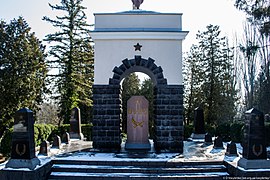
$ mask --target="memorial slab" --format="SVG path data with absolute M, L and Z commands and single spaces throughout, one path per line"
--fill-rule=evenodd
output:
M 149 117 L 148 112 L 149 104 L 147 99 L 143 96 L 133 96 L 128 100 L 127 105 L 127 141 L 125 145 L 126 150 L 127 149 L 149 149 L 151 148 L 148 136 L 148 125 Z

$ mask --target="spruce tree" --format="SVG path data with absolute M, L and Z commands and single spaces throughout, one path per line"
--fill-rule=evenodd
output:
M 198 106 L 203 106 L 205 114 L 205 119 L 208 124 L 218 124 L 228 120 L 232 120 L 235 114 L 235 110 L 236 92 L 235 88 L 233 68 L 232 64 L 233 60 L 232 52 L 231 48 L 229 48 L 225 37 L 220 37 L 221 30 L 220 32 L 219 26 L 208 25 L 206 31 L 197 33 L 198 45 L 193 46 L 188 56 L 187 55 L 188 60 L 186 65 L 189 69 L 189 73 L 185 75 L 188 82 L 188 88 L 186 89 L 188 96 L 186 96 L 187 114 L 189 119 L 193 110 Z
M 2 20 L 0 23 L 0 98 L 0 138 L 4 129 L 10 127 L 15 112 L 22 108 L 27 107 L 36 112 L 46 90 L 45 84 L 45 80 L 47 72 L 47 66 L 45 62 L 45 56 L 44 52 L 45 48 L 35 36 L 28 24 L 22 17 L 15 19 L 8 24 Z
M 65 15 L 61 16 L 56 16 L 56 19 L 52 19 L 46 16 L 42 18 L 60 30 L 52 34 L 47 34 L 45 41 L 52 43 L 49 53 L 50 57 L 48 61 L 50 67 L 58 69 L 59 73 L 56 75 L 52 76 L 57 90 L 56 92 L 57 96 L 55 97 L 60 106 L 60 117 L 65 123 L 69 123 L 71 109 L 74 107 L 79 107 L 87 112 L 92 105 L 91 95 L 92 97 L 93 71 L 93 50 L 91 44 L 92 41 L 90 35 L 89 25 L 86 21 L 86 16 L 84 12 L 86 8 L 82 6 L 82 0 L 62 0 L 59 5 L 48 4 L 52 9 L 59 11 Z

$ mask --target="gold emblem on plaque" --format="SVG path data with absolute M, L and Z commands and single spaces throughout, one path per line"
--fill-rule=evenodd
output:
M 24 144 L 22 144 L 23 147 L 21 152 L 19 149 L 19 144 L 16 144 L 16 153 L 20 156 L 24 155 L 26 151 L 26 145 Z
M 252 150 L 253 154 L 257 156 L 257 157 L 261 155 L 263 151 L 263 147 L 260 143 L 259 147 L 259 150 L 258 152 L 257 149 L 258 146 L 257 146 L 254 144 L 252 148 Z
M 133 128 L 139 127 L 143 127 L 143 125 L 144 121 L 140 122 L 136 121 L 132 116 L 132 120 Z

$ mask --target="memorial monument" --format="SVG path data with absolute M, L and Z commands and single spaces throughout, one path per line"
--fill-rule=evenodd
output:
M 35 152 L 34 131 L 34 125 L 33 112 L 26 108 L 22 108 L 24 109 L 21 109 L 15 113 L 14 126 L 14 130 L 12 136 L 12 145 L 11 158 L 6 165 L 7 168 L 28 168 L 32 170 L 35 169 L 36 166 L 40 164 L 40 160 L 36 157 Z
M 243 151 L 243 156 L 238 162 L 238 166 L 242 167 L 245 169 L 257 169 L 255 168 L 264 169 L 269 169 L 270 167 L 270 162 L 267 158 L 266 146 L 265 139 L 265 132 L 264 117 L 263 113 L 258 110 L 254 108 L 253 108 L 245 112 L 245 125 L 244 130 Z
M 136 72 L 140 72 L 144 73 L 150 77 L 154 85 L 154 146 L 157 151 L 174 152 L 183 152 L 183 91 L 182 58 L 182 42 L 188 33 L 182 29 L 182 14 L 178 13 L 163 13 L 141 10 L 142 0 L 133 0 L 133 10 L 114 13 L 95 13 L 95 29 L 90 33 L 95 44 L 95 54 L 93 96 L 93 128 L 92 132 L 93 146 L 95 149 L 112 150 L 120 150 L 122 141 L 121 136 L 122 109 L 121 88 L 121 81 L 131 73 Z

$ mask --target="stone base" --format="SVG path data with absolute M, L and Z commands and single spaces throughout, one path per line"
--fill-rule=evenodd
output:
M 6 168 L 27 168 L 31 170 L 34 170 L 38 164 L 39 166 L 40 164 L 40 160 L 38 158 L 34 158 L 32 159 L 28 159 L 30 160 L 24 159 L 10 159 L 7 163 L 5 167 Z
M 125 149 L 128 150 L 150 150 L 151 148 L 151 147 L 150 143 L 144 144 L 138 144 L 130 143 L 126 143 L 125 145 Z
M 238 166 L 243 168 L 246 169 L 270 169 L 270 160 L 260 160 L 262 159 L 254 160 L 250 160 L 243 158 L 241 158 L 238 162 L 237 166 L 238 164 Z
M 204 141 L 205 137 L 205 134 L 198 134 L 192 133 L 191 135 L 191 139 L 203 139 Z
M 83 140 L 84 138 L 83 134 L 81 133 L 70 133 L 70 139 L 76 139 Z

